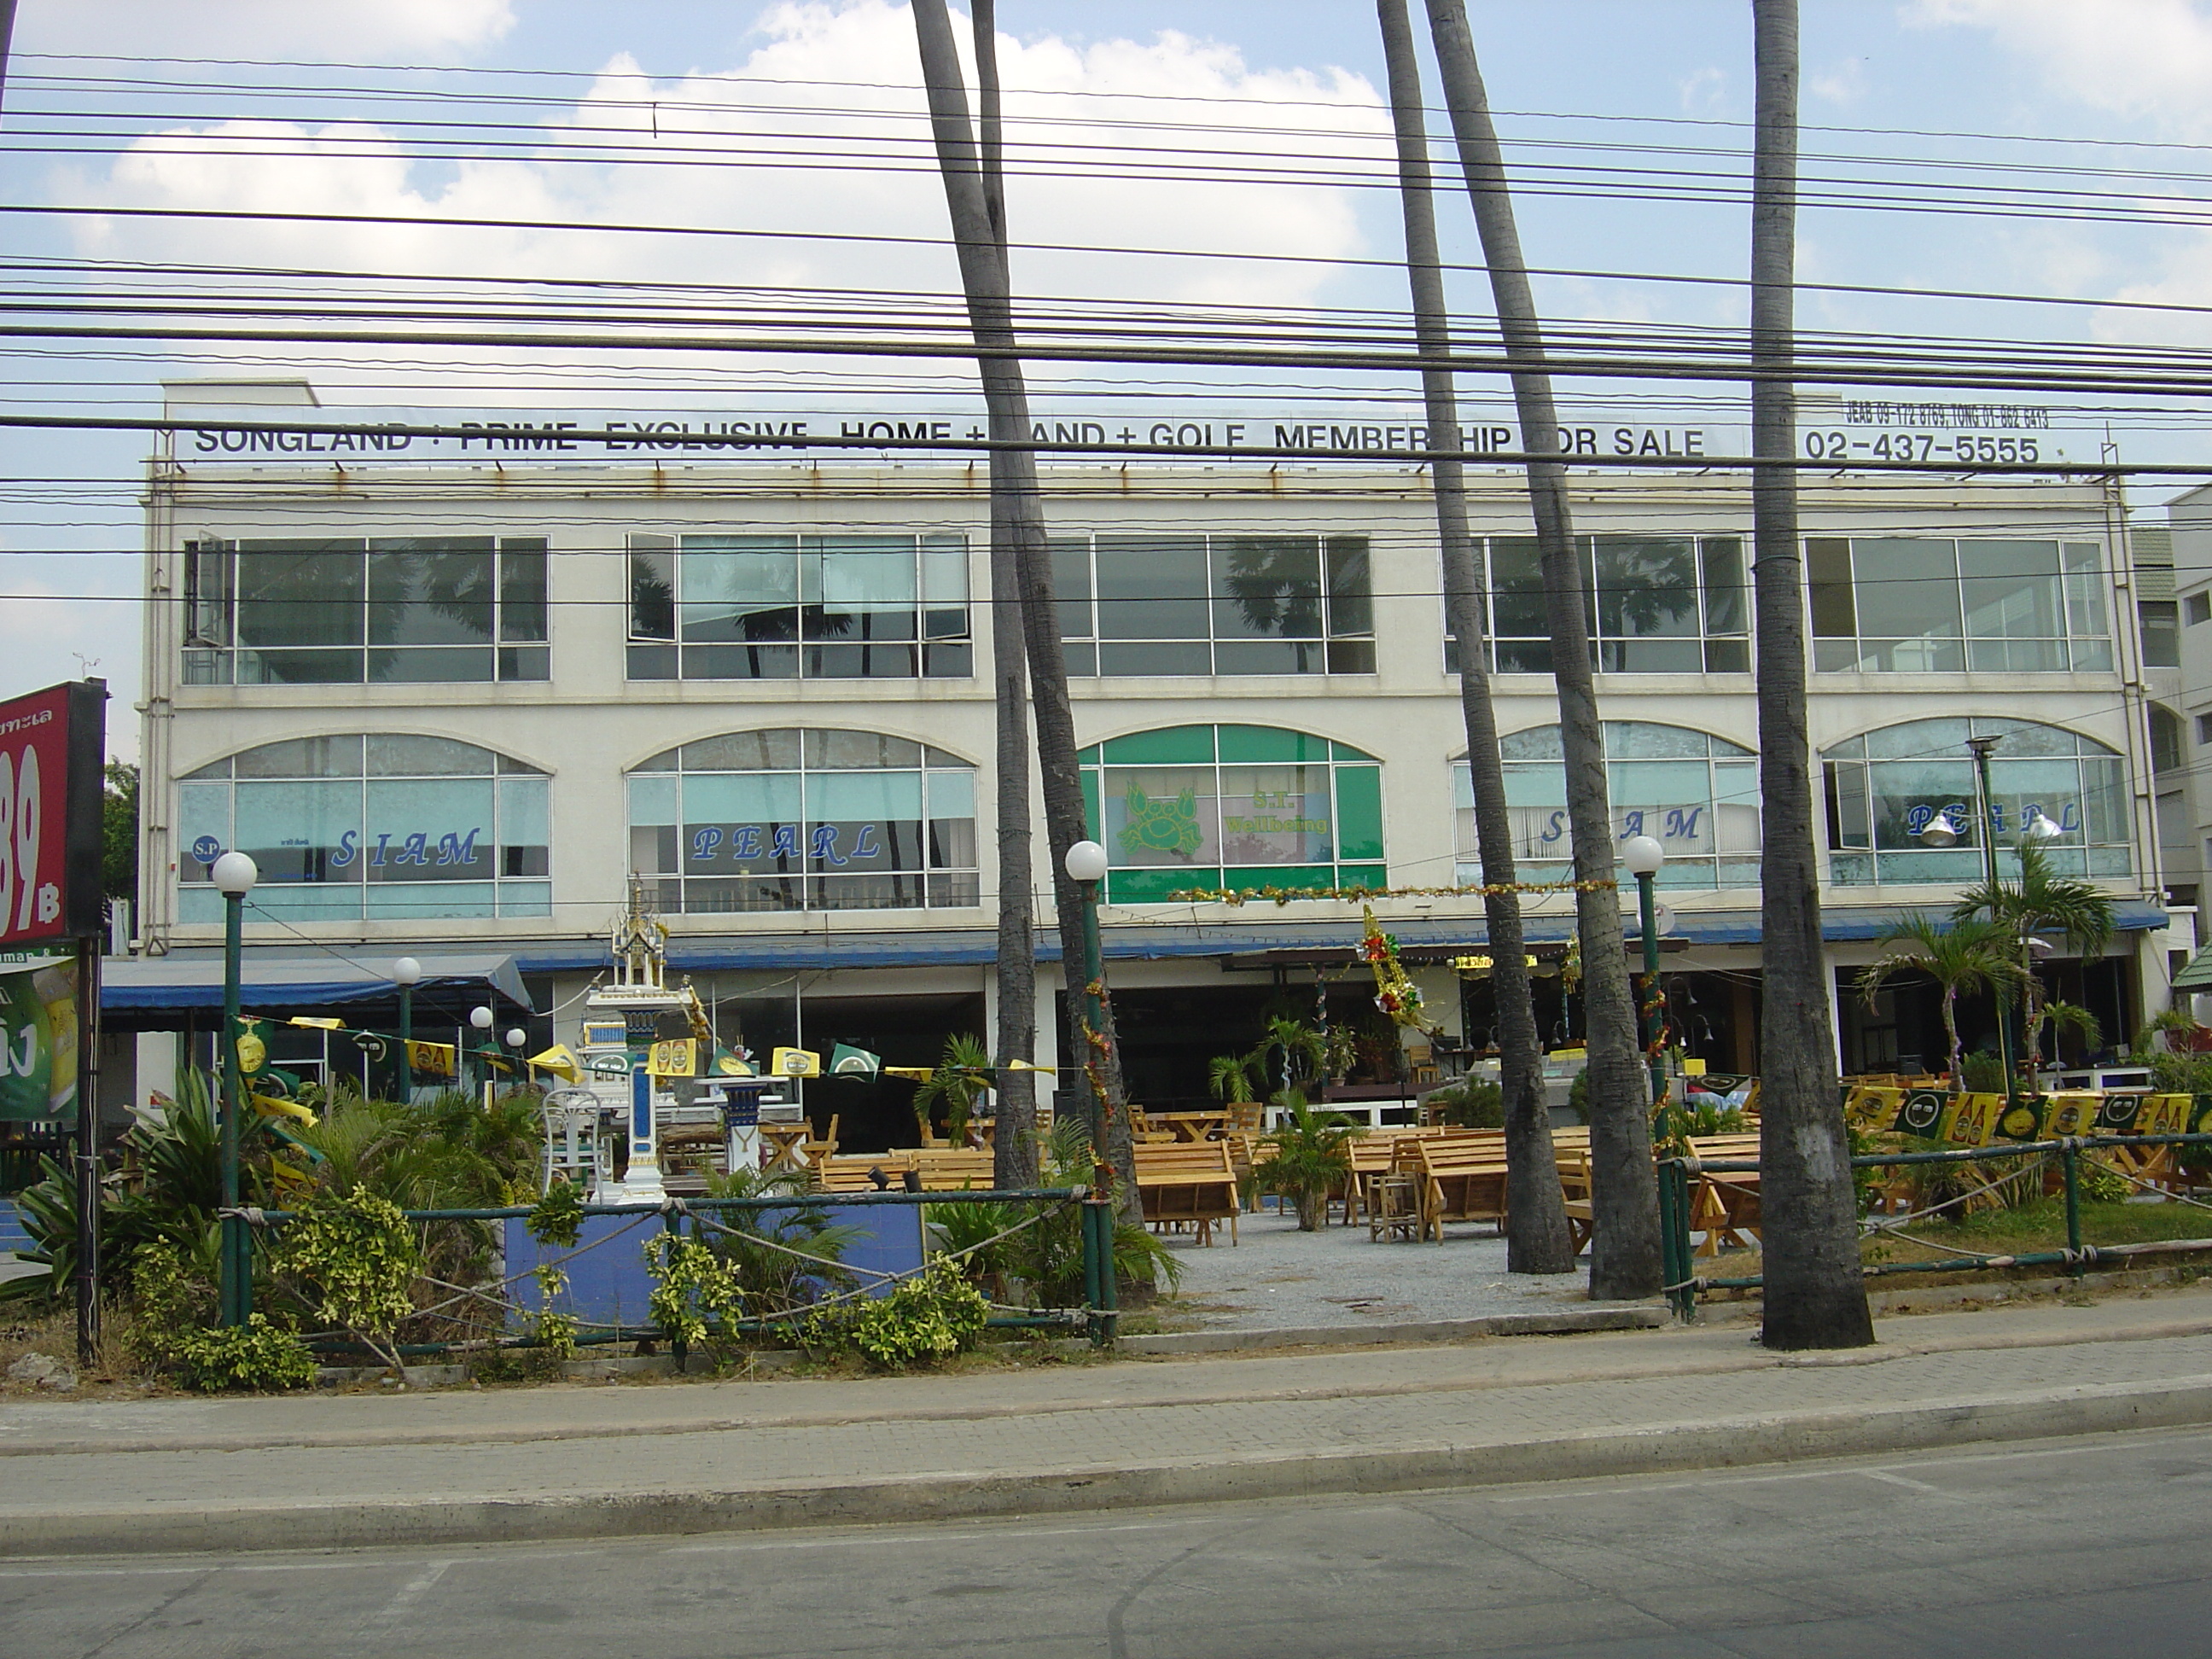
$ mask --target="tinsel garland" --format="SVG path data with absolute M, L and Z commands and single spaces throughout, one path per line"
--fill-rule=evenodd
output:
M 1266 899 L 1283 907 L 1294 901 L 1338 901 L 1365 903 L 1378 899 L 1418 897 L 1490 896 L 1508 894 L 1544 894 L 1617 890 L 1618 883 L 1609 879 L 1542 883 L 1500 883 L 1446 886 L 1288 888 L 1272 886 L 1245 890 L 1197 888 L 1171 890 L 1161 902 L 1217 902 L 1237 907 L 1252 899 Z

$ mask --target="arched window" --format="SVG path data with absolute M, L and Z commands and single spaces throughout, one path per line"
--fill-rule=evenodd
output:
M 1111 739 L 1080 753 L 1088 820 L 1109 854 L 1105 897 L 1115 902 L 1158 902 L 1176 890 L 1203 888 L 1325 887 L 1386 884 L 1378 761 L 1340 741 L 1262 726 L 1199 725 L 1159 729 Z
M 443 738 L 400 733 L 355 733 L 286 740 L 246 750 L 190 774 L 179 782 L 179 915 L 185 923 L 221 921 L 223 902 L 210 881 L 214 859 L 234 846 L 252 856 L 260 872 L 248 914 L 295 921 L 550 916 L 548 776 L 538 769 L 481 747 Z
M 2039 810 L 2063 831 L 2044 848 L 2055 873 L 2124 877 L 2132 871 L 2125 768 L 2119 754 L 2096 740 L 2051 726 L 1996 717 L 1929 719 L 1886 727 L 1837 744 L 1823 752 L 1832 879 L 1838 885 L 1971 882 L 1983 874 L 1984 854 L 1972 829 L 1977 790 L 1969 737 L 1997 738 L 1990 760 L 1990 829 L 2002 850 L 2016 837 L 2030 811 Z M 1928 847 L 1918 836 L 1939 812 L 1967 829 L 1957 846 L 1941 850 Z
M 631 870 L 657 879 L 658 904 L 665 911 L 693 914 L 828 909 L 883 909 L 973 907 L 978 903 L 974 767 L 953 755 L 907 738 L 853 730 L 778 728 L 725 734 L 667 750 L 635 768 L 629 779 Z
M 1614 839 L 1645 834 L 1659 840 L 1668 854 L 1657 883 L 1672 887 L 1747 887 L 1759 885 L 1759 816 L 1756 760 L 1752 751 L 1728 740 L 1692 729 L 1644 722 L 1609 721 L 1603 724 Z M 1563 880 L 1571 876 L 1571 848 L 1559 727 L 1553 726 L 1524 730 L 1500 740 L 1517 880 Z M 1458 880 L 1465 885 L 1481 881 L 1468 763 L 1464 758 L 1453 762 Z

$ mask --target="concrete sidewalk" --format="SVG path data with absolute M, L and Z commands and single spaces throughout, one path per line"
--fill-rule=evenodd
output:
M 509 1540 L 1094 1509 L 1114 1505 L 1544 1480 L 1922 1448 L 1985 1440 L 2212 1422 L 2212 1286 L 2079 1307 L 2048 1304 L 1886 1320 L 1879 1349 L 1838 1355 L 1770 1356 L 1740 1326 L 1492 1340 L 1464 1345 L 1070 1365 L 882 1379 L 705 1382 L 257 1399 L 0 1402 L 0 1555 Z

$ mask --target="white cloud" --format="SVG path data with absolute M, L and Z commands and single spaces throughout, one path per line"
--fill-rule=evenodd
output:
M 503 38 L 516 21 L 512 0 L 34 0 L 20 13 L 13 46 L 23 53 L 176 55 L 202 58 L 337 57 L 406 52 L 439 56 L 466 54 Z
M 1976 27 L 2036 66 L 2054 91 L 2094 107 L 2154 120 L 2177 131 L 2203 131 L 2212 114 L 2212 9 L 2198 0 L 1910 0 L 1899 15 L 1907 27 Z
M 1714 116 L 1721 113 L 1725 108 L 1728 88 L 1728 76 L 1725 71 L 1717 66 L 1706 66 L 1697 70 L 1680 82 L 1678 88 L 1681 107 L 1686 113 L 1699 116 Z
M 1811 99 L 1846 108 L 1861 101 L 1869 90 L 1863 58 L 1844 59 L 1808 76 L 1803 82 L 1805 92 Z
M 910 16 L 885 0 L 777 5 L 759 21 L 764 42 L 727 73 L 654 79 L 627 56 L 611 63 L 560 121 L 537 130 L 542 148 L 524 162 L 469 161 L 433 173 L 416 165 L 404 143 L 375 128 L 243 120 L 155 134 L 136 143 L 94 189 L 102 204 L 706 227 L 941 240 L 947 215 L 929 138 Z M 1210 251 L 1199 259 L 1018 250 L 1015 282 L 1024 297 L 1217 301 L 1260 307 L 1313 301 L 1332 276 L 1331 266 L 1271 260 L 1280 254 L 1332 260 L 1364 252 L 1352 194 L 1299 179 L 1312 167 L 1388 164 L 1388 118 L 1372 87 L 1350 72 L 1249 70 L 1234 48 L 1171 32 L 1148 42 L 1002 39 L 1011 223 L 1016 242 Z M 106 219 L 85 228 L 88 252 L 374 270 L 714 282 L 820 289 L 957 292 L 953 259 L 945 247 L 779 237 L 592 235 L 517 228 L 386 228 Z M 622 164 L 556 158 L 611 142 L 638 147 Z M 895 160 L 889 169 L 845 167 L 855 155 Z M 1191 177 L 1209 161 L 1231 177 Z M 1100 159 L 1119 149 L 1120 177 Z

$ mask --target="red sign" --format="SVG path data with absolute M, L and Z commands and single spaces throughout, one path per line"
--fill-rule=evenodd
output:
M 64 937 L 97 933 L 100 929 L 100 824 L 105 688 L 99 681 L 65 684 L 0 704 L 0 950 Z

